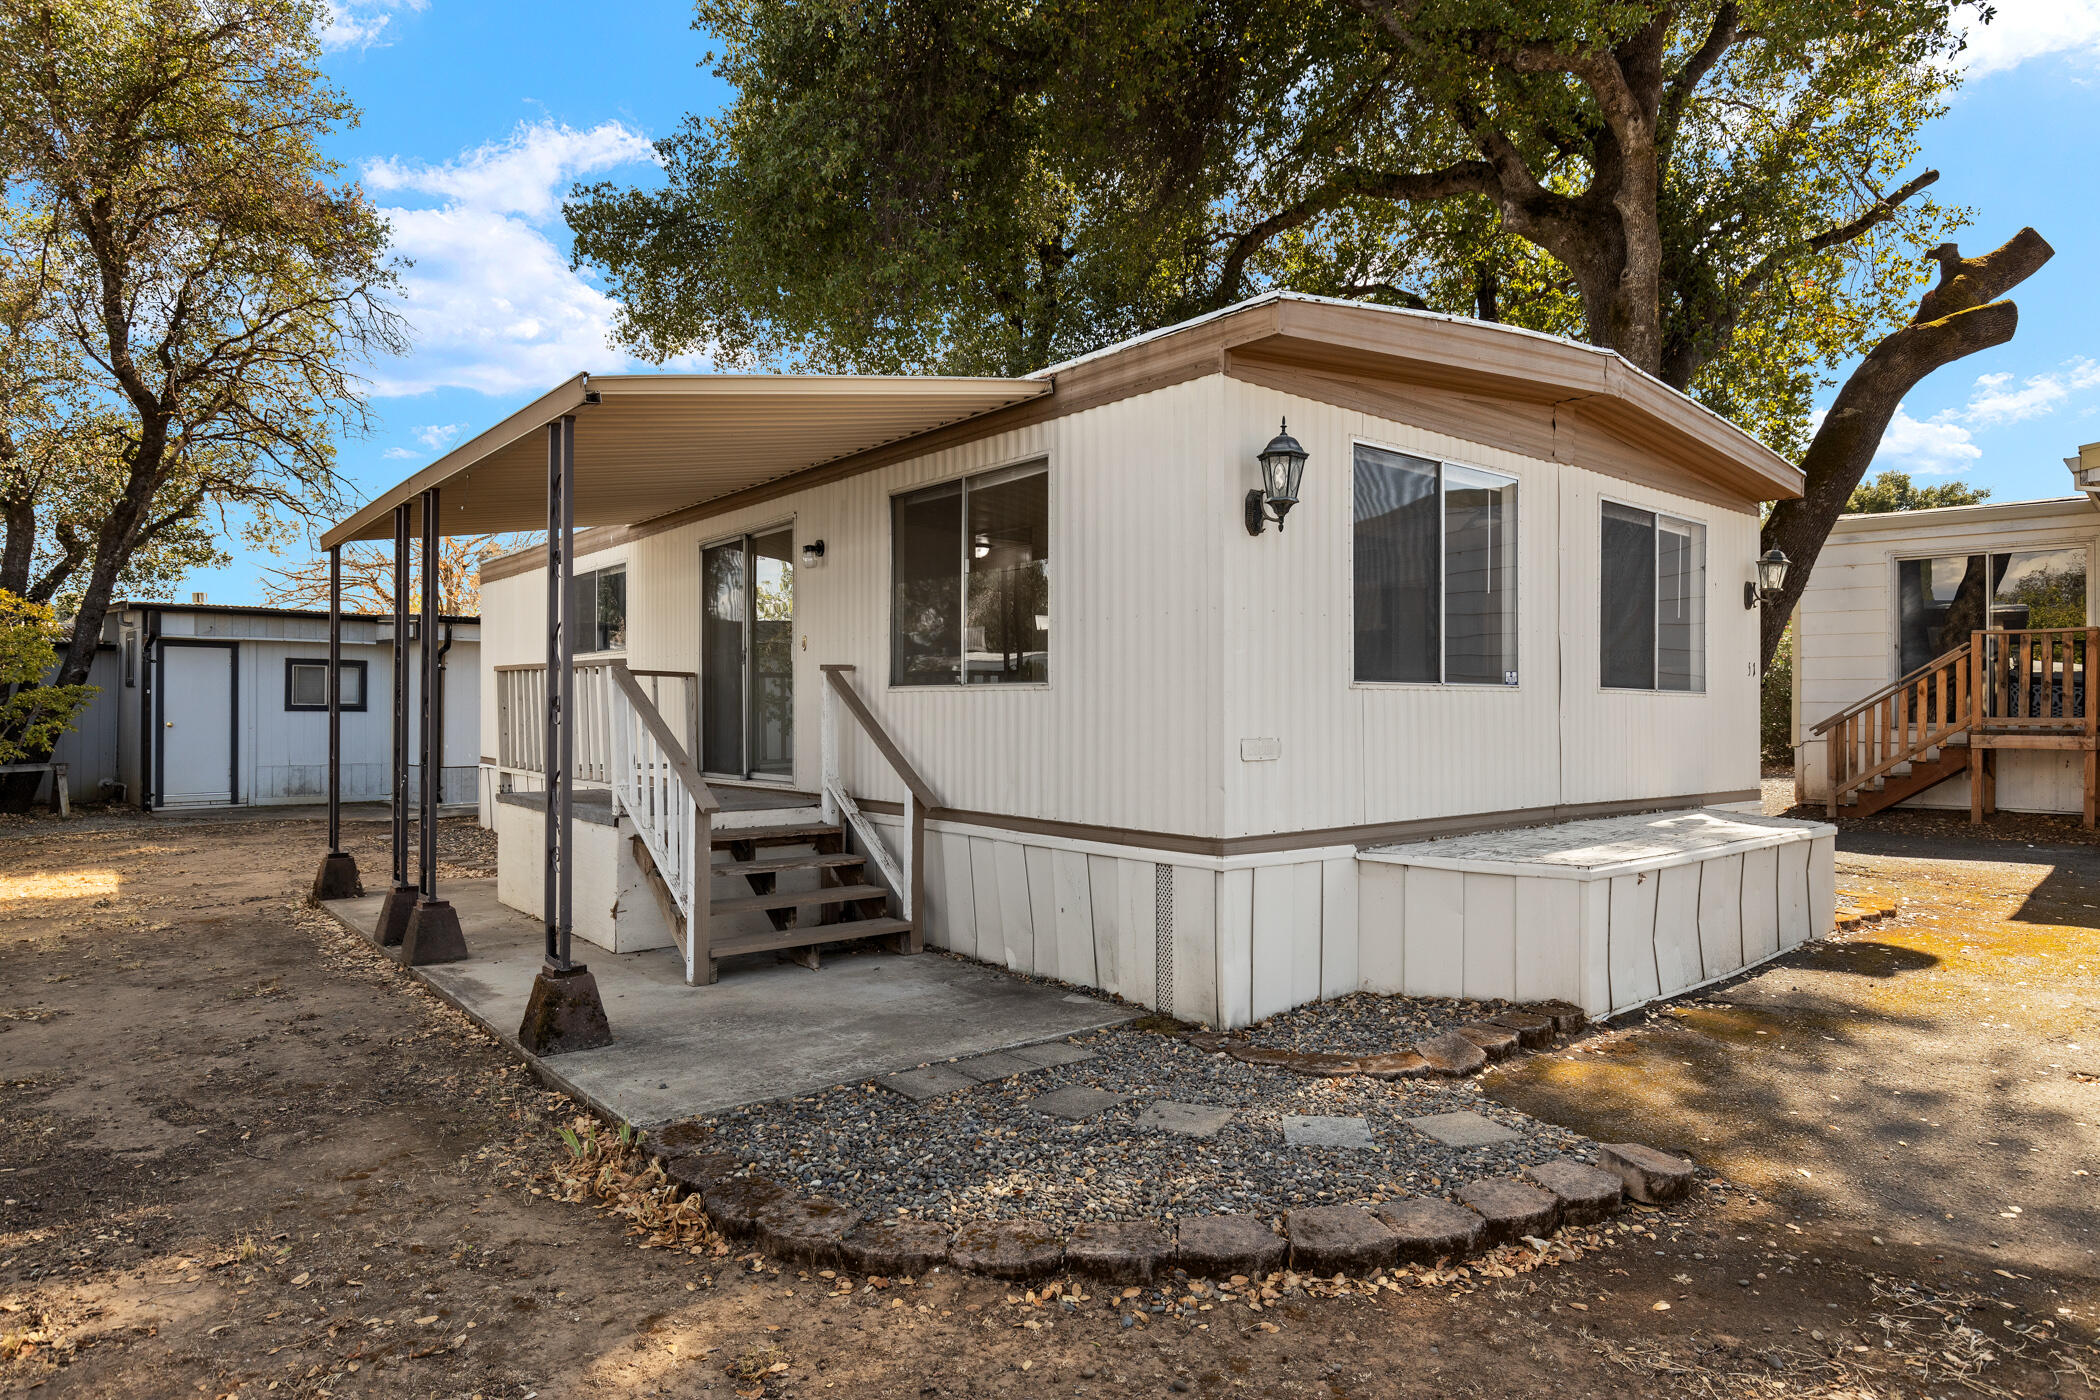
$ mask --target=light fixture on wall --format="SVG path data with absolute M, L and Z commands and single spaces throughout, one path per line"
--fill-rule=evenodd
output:
M 1791 563 L 1780 549 L 1773 548 L 1756 559 L 1756 580 L 1745 584 L 1745 609 L 1755 609 L 1763 601 L 1776 599 L 1782 589 Z
M 820 565 L 825 555 L 825 542 L 821 539 L 805 542 L 801 548 L 801 559 L 804 567 L 812 568 Z
M 1281 532 L 1286 514 L 1297 503 L 1307 452 L 1288 432 L 1285 420 L 1280 425 L 1279 433 L 1258 456 L 1263 484 L 1261 488 L 1248 491 L 1245 504 L 1246 524 L 1250 536 L 1262 534 L 1268 521 L 1273 520 Z
M 972 537 L 971 549 L 973 558 L 981 560 L 987 557 L 991 551 L 991 541 L 989 535 L 984 532 L 975 532 Z

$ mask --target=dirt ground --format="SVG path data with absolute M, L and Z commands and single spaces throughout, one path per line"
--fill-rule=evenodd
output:
M 1267 1394 L 1317 1396 L 2085 1396 L 2098 1393 L 2091 1178 L 2100 1002 L 2092 987 L 2100 865 L 2088 852 L 1988 852 L 2024 865 L 1925 863 L 1901 851 L 1847 858 L 1846 880 L 1904 900 L 1901 919 L 1804 955 L 1774 974 L 1779 1002 L 1648 1017 L 1497 1077 L 1504 1097 L 1597 1135 L 1682 1146 L 1735 1180 L 1668 1214 L 1637 1214 L 1609 1249 L 1528 1272 L 1321 1297 L 1286 1280 L 1263 1305 L 1088 1287 L 1059 1297 L 939 1272 L 918 1281 L 815 1278 L 756 1258 L 642 1247 L 618 1213 L 548 1195 L 574 1106 L 534 1085 L 494 1044 L 301 899 L 322 845 L 315 822 L 165 823 L 93 815 L 70 823 L 0 817 L 0 1394 L 98 1396 L 807 1396 Z M 445 824 L 446 869 L 478 874 L 490 852 L 470 823 Z M 368 880 L 384 871 L 384 828 L 350 828 Z M 1911 1116 L 1946 1134 L 1883 1141 Z

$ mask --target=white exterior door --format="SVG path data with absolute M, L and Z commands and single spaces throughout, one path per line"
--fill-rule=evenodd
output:
M 161 762 L 159 805 L 168 807 L 231 803 L 232 780 L 235 697 L 234 669 L 236 652 L 230 647 L 167 645 L 162 648 L 159 691 Z

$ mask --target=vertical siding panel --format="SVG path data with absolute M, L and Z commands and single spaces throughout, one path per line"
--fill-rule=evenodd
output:
M 1121 930 L 1124 909 L 1118 859 L 1109 856 L 1089 855 L 1087 859 L 1089 880 L 1089 903 L 1092 914 L 1092 933 L 1097 979 L 1101 989 L 1117 995 L 1126 995 L 1124 972 L 1119 960 L 1122 939 Z
M 997 865 L 997 842 L 983 837 L 969 837 L 968 841 L 977 945 L 976 956 L 987 962 L 1004 963 L 1006 955 L 1006 941 Z
M 1701 863 L 1668 867 L 1649 877 L 1657 883 L 1654 942 L 1660 995 L 1668 996 L 1702 981 L 1698 923 Z
M 1359 861 L 1358 890 L 1359 977 L 1362 990 L 1382 994 L 1398 994 L 1404 992 L 1406 984 L 1403 961 L 1406 867 L 1375 861 Z
M 1809 870 L 1812 842 L 1793 842 L 1778 848 L 1778 920 L 1780 947 L 1791 948 L 1811 937 L 1811 914 L 1809 892 Z
M 1011 841 L 992 842 L 999 889 L 998 900 L 1006 966 L 1011 970 L 1029 972 L 1034 970 L 1035 942 L 1026 847 Z
M 1122 981 L 1121 995 L 1148 1006 L 1157 1007 L 1156 967 L 1157 957 L 1156 896 L 1156 871 L 1153 861 L 1117 860 L 1123 905 L 1119 928 L 1118 968 Z
M 1252 958 L 1253 870 L 1239 869 L 1217 873 L 1219 1025 L 1230 1029 L 1248 1025 L 1254 1018 L 1252 1010 Z
M 1324 999 L 1345 996 L 1357 990 L 1360 980 L 1358 916 L 1359 911 L 1358 862 L 1352 856 L 1330 859 L 1321 863 L 1320 938 L 1320 994 Z
M 1424 867 L 1411 867 L 1404 887 L 1404 964 L 1409 994 L 1458 998 L 1464 995 L 1464 877 L 1460 872 Z
M 970 839 L 964 836 L 942 833 L 937 838 L 942 848 L 942 863 L 947 901 L 945 921 L 951 951 L 966 957 L 978 957 L 978 947 L 974 873 Z
M 1809 935 L 1818 938 L 1828 936 L 1834 929 L 1835 898 L 1834 835 L 1825 835 L 1814 838 L 1808 866 Z
M 1174 958 L 1173 1007 L 1161 1008 L 1181 1019 L 1214 1025 L 1219 1024 L 1217 959 L 1219 940 L 1216 874 L 1208 869 L 1176 865 L 1173 876 Z
M 1581 995 L 1573 999 L 1592 1017 L 1602 1017 L 1613 1009 L 1610 959 L 1611 931 L 1615 894 L 1611 880 L 1581 881 L 1579 938 L 1581 977 Z
M 938 833 L 928 831 L 926 835 L 923 904 L 916 914 L 924 941 L 933 946 L 952 949 L 951 906 L 945 863 L 945 843 Z
M 1032 973 L 1041 977 L 1063 978 L 1058 953 L 1058 904 L 1051 850 L 1032 846 L 1025 851 L 1027 885 L 1030 899 L 1033 942 Z
M 1648 1001 L 1660 994 L 1656 941 L 1659 883 L 1654 872 L 1614 876 L 1610 881 L 1608 948 L 1608 996 L 1610 1007 L 1615 1010 Z
M 1082 853 L 1066 850 L 1051 851 L 1056 908 L 1055 921 L 1058 975 L 1066 981 L 1093 987 L 1102 986 L 1096 965 L 1093 920 L 1089 887 L 1088 858 Z
M 1759 962 L 1779 952 L 1778 884 L 1779 848 L 1769 846 L 1747 852 L 1743 857 L 1741 909 L 1741 932 L 1745 961 L 1751 963 Z
M 1271 865 L 1255 868 L 1253 878 L 1251 948 L 1252 958 L 1251 1015 L 1256 1022 L 1298 1003 L 1293 961 L 1299 950 L 1297 901 L 1299 888 L 1296 867 Z
M 1706 979 L 1721 977 L 1744 966 L 1742 919 L 1743 858 L 1739 854 L 1700 862 L 1699 938 L 1702 969 Z
M 1463 914 L 1464 943 L 1462 972 L 1464 995 L 1471 1000 L 1510 999 L 1515 991 L 1516 923 L 1516 878 L 1498 874 L 1468 873 L 1464 875 Z
M 1587 1001 L 1582 973 L 1584 894 L 1590 882 L 1536 877 L 1513 877 L 1513 998 L 1524 1002 L 1560 998 L 1582 1005 Z

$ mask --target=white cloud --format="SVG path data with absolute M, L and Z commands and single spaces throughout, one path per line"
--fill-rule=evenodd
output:
M 420 12 L 427 7 L 427 0 L 335 0 L 325 6 L 326 21 L 321 36 L 323 51 L 336 52 L 351 50 L 361 51 L 382 42 L 397 11 Z
M 1988 25 L 1971 20 L 1967 27 L 1968 47 L 1959 60 L 1971 77 L 1980 77 L 2012 69 L 2033 60 L 2060 54 L 2089 59 L 2100 58 L 2100 0 L 2000 0 L 1993 20 Z
M 1986 427 L 2022 421 L 2050 413 L 2076 391 L 2100 386 L 2100 364 L 2082 357 L 2067 362 L 2059 371 L 2030 376 L 2015 387 L 2011 373 L 1995 373 L 1978 376 L 1971 398 L 1962 413 L 1964 420 Z
M 404 447 L 395 446 L 385 450 L 382 455 L 385 459 L 402 460 L 420 460 L 426 455 Z
M 435 452 L 446 448 L 470 425 L 463 423 L 453 423 L 422 426 L 414 430 L 416 438 L 427 448 Z
M 1924 420 L 1912 418 L 1900 404 L 1880 443 L 1873 465 L 1877 469 L 1893 468 L 1926 475 L 1952 475 L 1965 471 L 1984 454 L 1973 442 L 1971 433 L 1947 411 Z
M 373 367 L 374 392 L 399 397 L 452 386 L 500 396 L 542 390 L 582 370 L 624 367 L 629 361 L 608 342 L 613 306 L 589 275 L 569 268 L 559 213 L 560 198 L 575 178 L 653 159 L 646 137 L 615 120 L 582 130 L 550 122 L 521 126 L 508 140 L 472 148 L 453 160 L 435 165 L 392 159 L 371 162 L 363 171 L 367 185 L 377 192 L 433 198 L 437 207 L 386 207 L 396 253 L 411 265 L 403 272 L 404 309 L 414 331 L 414 349 L 407 358 Z

